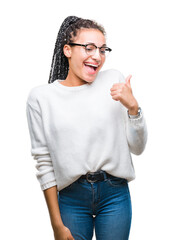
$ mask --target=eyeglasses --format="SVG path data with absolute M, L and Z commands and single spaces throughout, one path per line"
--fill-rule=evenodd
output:
M 74 46 L 80 46 L 84 47 L 87 55 L 94 55 L 96 53 L 96 49 L 98 48 L 101 55 L 104 56 L 108 56 L 109 52 L 113 51 L 112 50 L 111 48 L 102 46 L 103 47 L 98 47 L 94 44 L 90 43 L 91 44 L 83 44 L 73 43 L 69 43 L 69 45 Z

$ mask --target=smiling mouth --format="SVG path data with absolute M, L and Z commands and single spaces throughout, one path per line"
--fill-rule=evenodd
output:
M 94 64 L 90 63 L 84 63 L 85 66 L 88 72 L 88 73 L 93 74 L 96 72 L 99 66 L 99 65 Z

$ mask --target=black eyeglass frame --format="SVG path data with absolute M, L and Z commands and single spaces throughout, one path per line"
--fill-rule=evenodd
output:
M 111 48 L 103 46 L 102 47 L 98 47 L 94 44 L 92 43 L 84 44 L 72 43 L 68 43 L 68 45 L 73 46 L 80 46 L 85 47 L 85 49 L 86 51 L 86 47 L 89 45 L 92 45 L 96 47 L 96 50 L 98 48 L 99 49 L 101 54 L 104 55 L 105 55 L 105 53 L 103 54 L 101 51 L 102 48 L 108 49 L 106 50 L 110 52 L 113 50 Z

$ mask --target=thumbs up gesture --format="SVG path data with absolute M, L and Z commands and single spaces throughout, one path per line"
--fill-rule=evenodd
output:
M 137 115 L 138 113 L 138 105 L 137 101 L 133 95 L 131 86 L 130 82 L 132 75 L 130 75 L 126 78 L 125 83 L 117 83 L 113 84 L 112 88 L 110 89 L 111 91 L 111 95 L 113 100 L 118 101 L 120 101 L 128 110 L 130 115 Z

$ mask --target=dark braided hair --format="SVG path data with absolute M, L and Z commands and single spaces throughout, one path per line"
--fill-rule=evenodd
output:
M 65 80 L 68 74 L 69 66 L 68 60 L 66 56 L 64 55 L 63 50 L 64 45 L 70 43 L 74 39 L 71 39 L 77 35 L 77 31 L 82 28 L 88 28 L 97 29 L 103 33 L 105 36 L 105 31 L 103 27 L 92 20 L 79 18 L 75 16 L 68 16 L 63 22 L 59 30 L 56 41 L 55 46 L 54 52 L 53 54 L 51 67 L 49 79 L 48 83 L 53 83 L 56 79 Z

